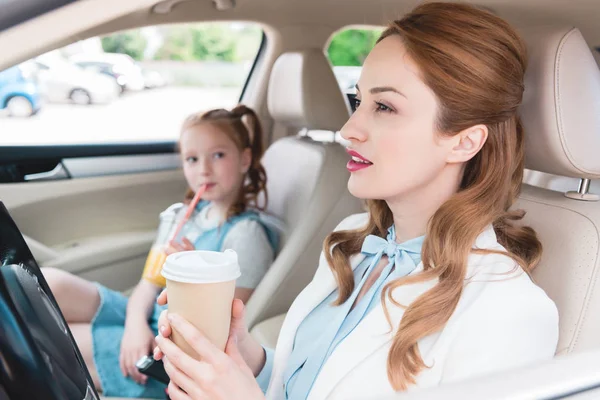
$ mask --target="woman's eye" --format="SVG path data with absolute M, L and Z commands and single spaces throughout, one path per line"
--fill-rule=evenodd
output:
M 354 98 L 351 102 L 351 108 L 353 112 L 357 110 L 359 107 L 361 103 L 361 100 L 357 98 Z
M 389 107 L 382 103 L 378 102 L 376 102 L 376 112 L 392 112 L 393 110 Z
M 225 157 L 225 153 L 223 152 L 218 152 L 213 154 L 213 158 L 217 159 L 221 159 Z
M 198 161 L 198 158 L 196 157 L 190 156 L 192 157 L 187 157 L 185 161 L 188 163 L 194 163 Z

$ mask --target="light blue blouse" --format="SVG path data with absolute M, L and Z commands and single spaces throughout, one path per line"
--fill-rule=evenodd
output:
M 367 236 L 360 251 L 368 257 L 354 269 L 355 289 L 346 302 L 338 306 L 333 305 L 338 295 L 338 290 L 334 291 L 309 314 L 300 325 L 297 331 L 292 352 L 284 372 L 285 394 L 288 400 L 305 400 L 309 393 L 323 365 L 341 341 L 347 337 L 372 309 L 379 305 L 383 288 L 388 282 L 410 274 L 421 261 L 421 252 L 424 236 L 419 237 L 400 244 L 396 243 L 395 230 L 393 226 L 388 230 L 387 240 L 373 235 Z M 373 285 L 355 306 L 350 310 L 369 275 L 378 263 L 383 255 L 387 255 L 390 261 Z M 265 393 L 271 376 L 274 351 L 266 348 L 266 364 L 256 379 Z

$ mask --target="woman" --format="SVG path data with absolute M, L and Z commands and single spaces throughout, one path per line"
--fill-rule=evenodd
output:
M 176 315 L 162 317 L 156 358 L 164 357 L 166 369 L 172 380 L 169 390 L 172 399 L 263 399 L 262 388 L 268 399 L 337 399 L 385 397 L 393 392 L 427 387 L 542 361 L 553 357 L 558 338 L 558 317 L 555 305 L 528 275 L 541 258 L 541 245 L 532 229 L 514 224 L 524 213 L 509 210 L 519 192 L 523 171 L 523 131 L 517 112 L 522 97 L 526 60 L 524 43 L 506 22 L 490 13 L 465 4 L 431 3 L 421 5 L 388 28 L 366 60 L 357 89 L 358 107 L 341 132 L 349 144 L 350 193 L 368 201 L 369 214 L 347 218 L 327 239 L 316 276 L 290 307 L 275 352 L 264 350 L 250 337 L 243 323 L 243 306 L 234 301 L 230 340 L 224 353 L 216 349 L 200 333 Z M 201 363 L 186 356 L 167 338 L 172 327 L 185 335 L 204 359 Z

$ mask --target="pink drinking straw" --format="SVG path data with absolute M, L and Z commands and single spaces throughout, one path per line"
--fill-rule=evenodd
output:
M 188 221 L 206 189 L 206 185 L 201 185 L 195 194 L 189 205 L 183 218 L 180 222 L 171 238 L 169 242 L 173 241 L 178 236 L 186 222 Z

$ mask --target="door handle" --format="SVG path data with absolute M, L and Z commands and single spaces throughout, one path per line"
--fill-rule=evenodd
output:
M 49 181 L 56 180 L 69 179 L 70 175 L 67 170 L 64 166 L 62 162 L 59 162 L 52 171 L 47 171 L 38 173 L 30 174 L 24 176 L 24 181 Z

